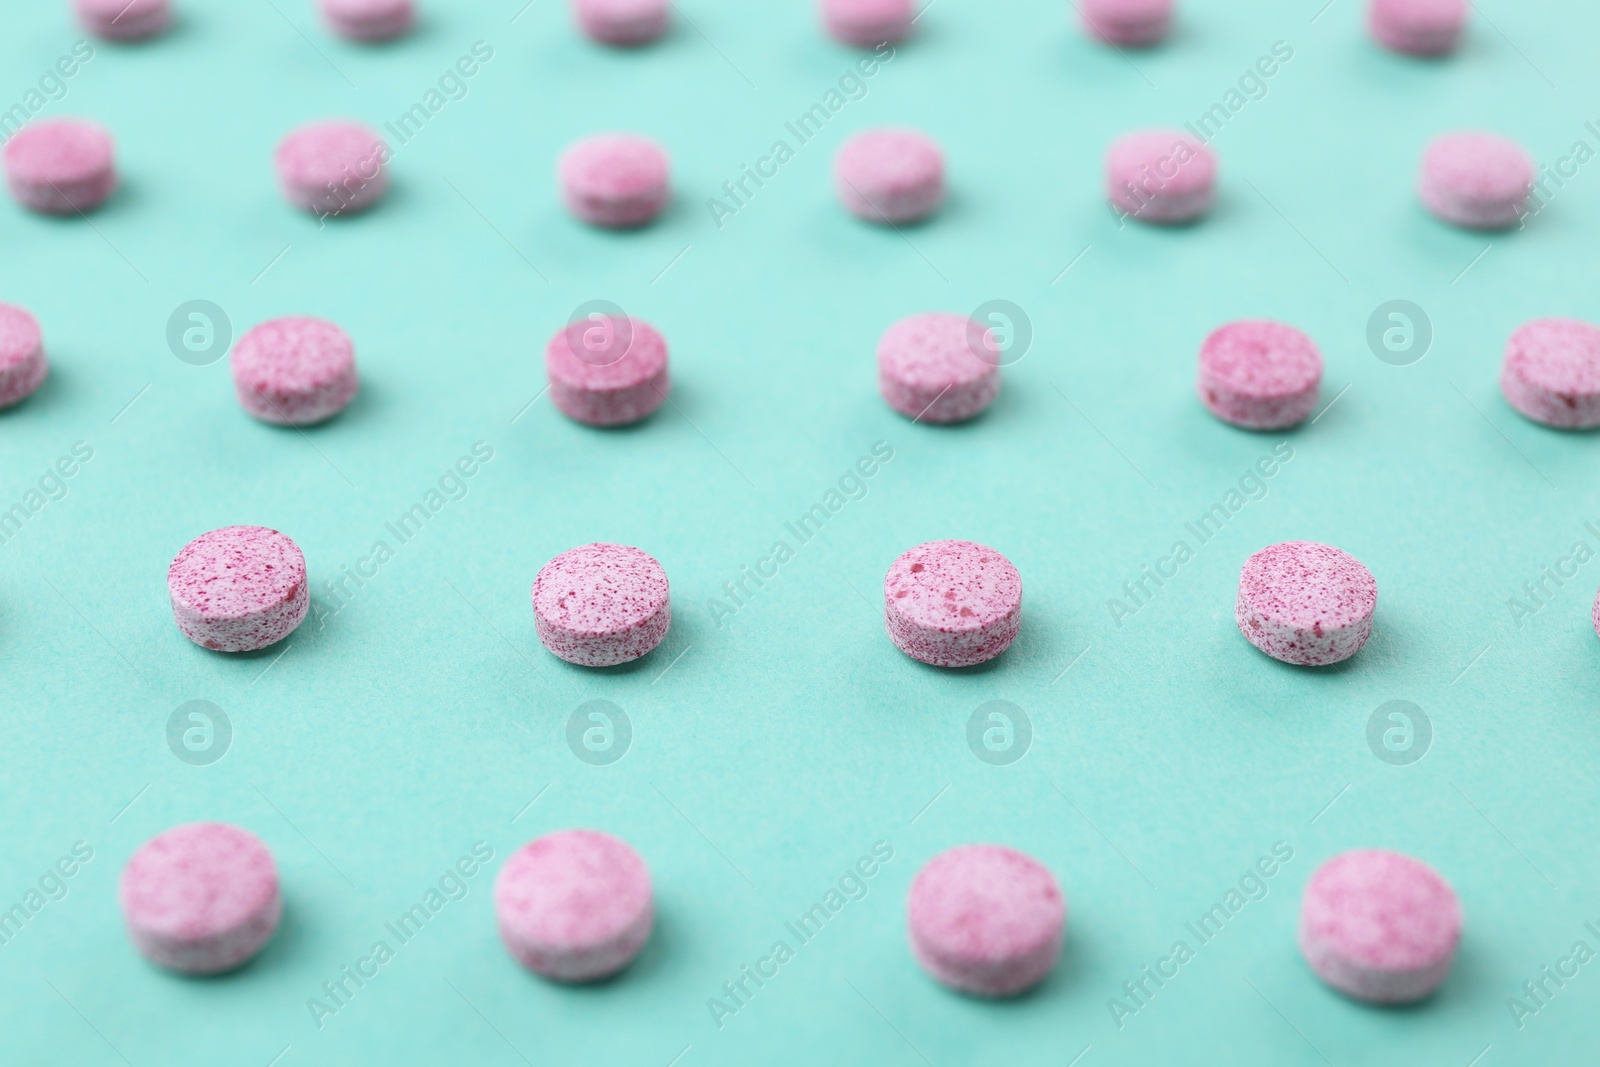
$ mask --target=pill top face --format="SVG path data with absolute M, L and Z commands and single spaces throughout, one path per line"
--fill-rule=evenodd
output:
M 668 579 L 656 559 L 638 548 L 610 543 L 585 545 L 560 554 L 542 568 L 535 581 L 533 596 L 536 613 L 564 629 L 579 634 L 601 636 L 635 627 L 656 615 L 668 598 Z
M 347 405 L 358 389 L 353 344 L 345 331 L 333 323 L 314 317 L 285 317 L 267 321 L 249 330 L 235 345 L 229 361 L 240 401 L 251 414 L 273 423 L 307 425 L 327 419 Z
M 648 383 L 665 372 L 668 358 L 667 344 L 659 331 L 644 321 L 624 316 L 600 314 L 566 325 L 553 336 L 546 349 L 546 367 L 552 379 L 582 390 L 626 390 Z
M 851 213 L 867 221 L 899 223 L 921 220 L 935 210 L 944 196 L 944 156 L 937 143 L 919 131 L 905 128 L 882 128 L 861 132 L 844 143 L 835 159 L 835 178 L 838 195 Z
M 911 316 L 892 325 L 883 336 L 878 347 L 879 389 L 890 406 L 911 418 L 930 423 L 950 423 L 972 418 L 987 408 L 999 391 L 1002 349 L 994 332 L 966 316 L 947 313 L 928 313 Z
M 1252 555 L 1242 567 L 1235 618 L 1244 636 L 1260 650 L 1280 660 L 1305 666 L 1324 666 L 1353 656 L 1369 638 L 1377 601 L 1377 585 L 1370 571 L 1350 554 L 1332 546 L 1308 541 L 1291 541 L 1269 546 Z
M 1442 135 L 1429 144 L 1423 154 L 1418 192 L 1427 208 L 1443 220 L 1469 228 L 1497 228 L 1510 226 L 1525 214 L 1535 175 L 1535 164 L 1517 143 L 1491 133 L 1472 131 Z
M 97 124 L 77 119 L 59 119 L 34 121 L 15 133 L 4 145 L 4 162 L 9 177 L 31 183 L 67 185 L 85 182 L 105 173 L 113 166 L 114 146 L 110 134 Z
M 1569 429 L 1585 429 L 1600 425 L 1600 327 L 1573 318 L 1548 318 L 1531 321 L 1516 330 L 1508 341 L 1501 382 L 1506 399 L 1523 415 L 1547 425 Z
M 971 541 L 935 541 L 919 545 L 903 554 L 891 565 L 886 582 L 886 594 L 898 611 L 915 623 L 952 633 L 982 629 L 1020 610 L 1022 585 L 1020 575 L 1010 561 L 994 549 Z

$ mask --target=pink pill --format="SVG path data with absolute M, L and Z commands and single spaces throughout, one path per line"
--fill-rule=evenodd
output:
M 123 870 L 118 893 L 130 937 L 140 954 L 162 967 L 188 974 L 213 974 L 234 969 L 255 956 L 276 930 L 283 909 L 278 877 L 271 851 L 255 835 L 237 827 L 215 822 L 180 825 L 153 837 L 136 851 Z
M 636 47 L 658 39 L 666 32 L 669 20 L 669 5 L 666 0 L 573 0 L 574 13 L 581 31 L 596 42 L 619 47 Z
M 1063 947 L 1066 919 L 1066 901 L 1051 871 L 1025 853 L 1000 845 L 978 844 L 955 847 L 934 857 L 914 876 L 906 908 L 912 953 L 928 974 L 954 989 L 981 996 L 997 997 L 1014 995 L 1040 983 L 1053 970 Z
M 0 303 L 0 409 L 15 404 L 36 392 L 48 374 L 48 364 L 42 343 L 42 335 L 38 323 L 30 313 L 17 306 Z
M 352 343 L 341 327 L 322 319 L 307 317 L 286 317 L 266 321 L 247 332 L 234 347 L 230 360 L 238 401 L 250 415 L 270 423 L 300 426 L 321 422 L 340 412 L 356 394 L 358 383 Z
M 305 560 L 299 547 L 281 532 L 258 526 L 230 526 L 207 532 L 184 546 L 169 568 L 168 585 L 177 626 L 190 640 L 208 649 L 226 652 L 250 651 L 270 646 L 291 634 L 309 612 L 310 600 Z
M 23 127 L 4 144 L 3 161 L 10 193 L 22 205 L 37 212 L 68 215 L 96 208 L 108 198 L 117 186 L 112 137 L 100 126 L 79 119 L 40 120 Z
M 412 0 L 319 0 L 320 11 L 325 22 L 334 33 L 341 37 L 358 42 L 380 42 L 394 39 L 408 32 L 414 24 L 415 12 Z
M 1000 386 L 999 366 L 1004 354 L 993 331 L 965 316 L 947 313 L 924 313 L 901 320 L 888 329 L 878 344 L 879 390 L 891 408 L 917 421 L 944 424 L 968 420 L 985 410 L 997 396 Z
M 855 216 L 871 222 L 904 223 L 918 221 L 933 213 L 943 200 L 945 188 L 943 153 L 933 140 L 912 129 L 886 128 L 863 132 L 849 139 L 838 152 L 835 163 L 835 189 L 844 206 Z
M 633 961 L 648 940 L 653 924 L 652 878 L 644 861 L 629 844 L 602 832 L 579 829 L 554 832 L 526 844 L 508 859 L 495 882 L 494 900 L 500 935 L 510 954 L 531 971 L 561 982 L 587 982 L 611 976 Z
M 1125 214 L 1147 223 L 1170 224 L 1188 222 L 1203 216 L 1214 204 L 1217 163 L 1215 154 L 1196 138 L 1180 130 L 1152 129 L 1127 133 L 1111 143 L 1105 163 L 1107 193 L 1112 203 Z
M 1346 660 L 1360 650 L 1370 637 L 1377 600 L 1377 587 L 1371 572 L 1351 555 L 1339 549 L 1315 542 L 1291 541 L 1269 546 L 1252 555 L 1242 568 L 1236 605 L 1236 623 L 1247 640 L 1261 651 L 1281 661 L 1304 666 L 1324 666 Z
M 664 337 L 646 322 L 623 315 L 597 313 L 570 323 L 551 338 L 546 350 L 546 366 L 553 401 L 561 412 L 577 421 L 596 426 L 617 426 L 639 421 L 659 409 L 669 394 L 668 351 Z
M 670 161 L 664 149 L 646 138 L 624 134 L 601 134 L 582 140 L 568 148 L 558 160 L 557 172 L 566 206 L 578 218 L 593 225 L 609 228 L 639 227 L 658 217 L 670 198 Z
M 915 17 L 914 0 L 821 0 L 822 16 L 826 30 L 835 39 L 847 44 L 870 47 L 886 43 L 897 43 L 910 35 Z
M 1368 11 L 1368 27 L 1371 34 L 1380 44 L 1394 51 L 1423 56 L 1433 56 L 1451 52 L 1459 41 L 1467 16 L 1468 0 L 1371 0 Z
M 168 0 L 74 0 L 74 8 L 79 22 L 89 33 L 107 40 L 123 42 L 141 40 L 157 35 L 170 26 L 172 15 Z
M 1370 849 L 1349 851 L 1330 859 L 1314 872 L 1304 893 L 1299 938 L 1302 951 L 1314 973 L 1334 988 L 1357 999 L 1384 1004 L 1410 1003 L 1428 997 L 1447 977 L 1462 932 L 1463 918 L 1458 898 L 1448 883 L 1426 863 L 1396 852 Z
M 1223 421 L 1252 430 L 1283 429 L 1299 423 L 1309 416 L 1316 406 L 1324 362 L 1317 346 L 1307 335 L 1291 326 L 1267 320 L 1241 320 L 1221 326 L 1207 337 L 1200 350 L 1197 391 L 1207 409 Z
M 1590 429 L 1600 425 L 1600 328 L 1582 321 L 1562 318 L 1547 318 L 1530 321 L 1514 332 L 1508 342 L 1501 378 L 1502 391 L 1512 407 L 1529 419 L 1554 427 L 1566 429 Z
M 1090 35 L 1113 45 L 1128 47 L 1146 47 L 1157 43 L 1167 36 L 1172 20 L 1173 0 L 1079 0 L 1078 8 L 1083 25 Z
M 538 637 L 548 650 L 566 661 L 585 666 L 607 667 L 638 659 L 656 648 L 667 634 L 671 621 L 668 578 L 658 561 L 638 548 L 609 543 L 594 543 L 569 550 L 552 559 L 537 573 L 532 592 Z
M 1527 214 L 1535 173 L 1534 162 L 1516 142 L 1489 133 L 1464 132 L 1439 136 L 1427 146 L 1422 159 L 1418 189 L 1424 205 L 1438 218 L 1468 229 L 1497 229 L 1512 226 Z
M 276 167 L 284 197 L 295 207 L 326 217 L 361 211 L 378 202 L 386 191 L 388 182 L 385 168 L 390 152 L 381 138 L 370 128 L 354 122 L 335 120 L 308 124 L 293 131 L 280 142 L 276 154 Z
M 941 667 L 964 667 L 986 662 L 1002 654 L 1014 641 L 1021 627 L 1022 585 L 1019 573 L 1007 558 L 988 546 L 968 541 L 947 540 L 924 543 L 907 551 L 890 566 L 885 581 L 885 625 L 890 638 L 899 649 L 918 661 Z

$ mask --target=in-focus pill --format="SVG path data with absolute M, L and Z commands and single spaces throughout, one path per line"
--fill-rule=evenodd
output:
M 1313 873 L 1304 893 L 1299 935 L 1302 952 L 1312 970 L 1326 983 L 1351 997 L 1382 1004 L 1413 1003 L 1432 994 L 1448 975 L 1462 931 L 1463 917 L 1457 895 L 1446 881 L 1428 865 L 1409 856 L 1387 850 L 1365 849 L 1345 852 L 1327 861 Z
M 352 344 L 347 334 L 334 323 L 311 317 L 286 317 L 266 321 L 247 332 L 235 345 L 230 360 L 237 398 L 247 412 L 258 419 L 277 424 L 304 426 L 327 420 L 347 406 L 357 391 L 358 379 Z
M 893 224 L 914 222 L 931 215 L 943 200 L 945 190 L 944 157 L 937 143 L 918 131 L 901 128 L 887 128 L 864 131 L 847 140 L 835 159 L 835 187 L 840 200 L 851 213 L 867 221 Z
M 366 210 L 379 201 L 387 190 L 388 147 L 377 133 L 360 123 L 332 120 L 307 124 L 291 132 L 279 143 L 274 161 L 284 197 L 295 207 L 327 218 Z
M 903 319 L 889 328 L 881 339 L 877 351 L 880 393 L 892 409 L 917 421 L 942 424 L 958 422 L 975 417 L 989 407 L 999 393 L 1003 352 L 995 332 L 969 317 L 948 313 L 923 313 Z
M 599 831 L 577 829 L 555 832 L 528 843 L 507 859 L 494 886 L 494 904 L 501 938 L 511 955 L 530 971 L 561 982 L 591 982 L 617 973 L 636 957 L 650 937 L 654 914 L 651 879 L 646 863 L 632 847 L 617 838 Z
M 226 652 L 250 651 L 270 646 L 291 634 L 309 612 L 310 600 L 304 556 L 293 540 L 276 530 L 258 526 L 230 526 L 207 532 L 184 546 L 169 568 L 168 585 L 174 616 L 180 630 L 195 643 L 212 650 Z
M 20 204 L 36 212 L 69 215 L 93 209 L 108 199 L 117 186 L 112 137 L 101 126 L 77 118 L 34 121 L 12 135 L 4 144 L 3 159 L 9 191 Z
M 574 216 L 592 225 L 609 228 L 631 228 L 645 225 L 658 216 L 670 199 L 670 160 L 664 148 L 649 139 L 629 134 L 601 134 L 580 141 L 568 148 L 559 159 L 557 170 L 565 204 Z
M 1217 160 L 1210 148 L 1185 131 L 1166 129 L 1132 131 L 1116 139 L 1107 151 L 1105 166 L 1107 194 L 1114 206 L 1126 215 L 1146 223 L 1173 224 L 1194 221 L 1209 211 L 1215 200 Z
M 1040 983 L 1056 965 L 1064 942 L 1067 909 L 1065 899 L 1051 871 L 1029 856 L 1009 847 L 984 843 L 956 847 L 934 857 L 914 876 L 906 907 L 912 954 L 928 974 L 944 984 L 970 994 L 992 997 L 1016 995 Z
M 1207 337 L 1200 348 L 1197 392 L 1205 407 L 1215 416 L 1234 425 L 1253 430 L 1283 429 L 1296 425 L 1311 415 L 1317 403 L 1323 368 L 1321 352 L 1309 336 L 1292 326 L 1268 320 L 1241 320 L 1221 326 Z
M 667 344 L 661 334 L 646 322 L 623 315 L 597 313 L 570 323 L 553 336 L 546 349 L 546 365 L 552 399 L 559 410 L 576 421 L 597 426 L 617 426 L 637 422 L 654 412 L 666 401 L 670 387 Z
M 1464 228 L 1485 230 L 1512 227 L 1528 213 L 1535 172 L 1533 161 L 1517 142 L 1486 132 L 1461 132 L 1439 136 L 1426 147 L 1422 159 L 1417 188 L 1423 204 L 1438 218 Z
M 349 40 L 367 43 L 387 41 L 400 37 L 411 29 L 415 20 L 414 0 L 319 0 L 319 6 L 324 21 L 335 34 Z
M 1371 0 L 1368 9 L 1368 29 L 1374 39 L 1387 48 L 1398 52 L 1422 56 L 1440 55 L 1454 50 L 1460 40 L 1468 11 L 1468 0 Z
M 1324 666 L 1346 660 L 1360 650 L 1370 637 L 1377 600 L 1376 582 L 1370 571 L 1350 554 L 1332 546 L 1308 541 L 1291 541 L 1269 546 L 1252 555 L 1242 568 L 1236 605 L 1236 623 L 1247 640 L 1261 651 L 1281 661 L 1304 666 Z
M 1147 47 L 1157 43 L 1167 36 L 1172 20 L 1174 0 L 1079 0 L 1077 5 L 1082 23 L 1090 36 L 1114 45 L 1124 47 Z
M 118 894 L 130 937 L 140 954 L 164 968 L 187 974 L 215 974 L 236 968 L 255 956 L 275 932 L 283 909 L 274 859 L 264 842 L 246 830 L 228 824 L 208 822 L 180 825 L 151 838 L 135 852 L 122 872 Z
M 1600 327 L 1579 320 L 1564 318 L 1547 318 L 1530 321 L 1514 332 L 1507 343 L 1501 378 L 1502 393 L 1513 408 L 1528 418 L 1553 427 L 1568 429 L 1590 429 L 1600 425 Z
M 42 342 L 42 334 L 36 319 L 25 309 L 9 304 L 0 304 L 0 409 L 15 404 L 36 392 L 48 375 L 48 364 Z
M 864 47 L 897 43 L 910 35 L 916 15 L 914 0 L 820 0 L 824 25 L 830 36 L 844 43 Z
M 164 31 L 172 22 L 172 11 L 168 0 L 72 0 L 79 23 L 90 33 L 105 40 L 127 42 L 150 38 Z
M 970 541 L 946 540 L 923 543 L 902 554 L 889 568 L 885 581 L 885 626 L 893 644 L 912 658 L 939 667 L 964 667 L 986 662 L 1002 654 L 1014 641 L 1020 629 L 1023 587 L 1019 573 L 1007 558 L 990 547 Z
M 616 47 L 637 47 L 656 40 L 666 32 L 669 22 L 669 3 L 665 0 L 573 0 L 573 11 L 580 28 L 585 35 L 598 42 Z
M 585 666 L 608 667 L 638 659 L 658 646 L 670 628 L 671 618 L 668 577 L 659 562 L 641 549 L 612 543 L 595 543 L 568 550 L 553 559 L 538 572 L 531 591 L 538 637 L 550 652 L 569 662 Z

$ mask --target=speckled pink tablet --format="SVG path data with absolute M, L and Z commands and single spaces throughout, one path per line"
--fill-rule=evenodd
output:
M 38 323 L 28 311 L 13 305 L 0 303 L 0 409 L 15 404 L 36 392 L 48 375 L 48 364 L 42 343 L 42 335 Z
M 1458 897 L 1448 883 L 1426 863 L 1393 851 L 1369 849 L 1345 852 L 1327 861 L 1311 875 L 1303 899 L 1299 938 L 1303 954 L 1313 971 L 1330 986 L 1352 997 L 1381 1004 L 1403 1004 L 1425 999 L 1446 979 L 1461 935 L 1463 919 Z
M 164 31 L 171 24 L 172 14 L 168 0 L 72 0 L 79 23 L 90 33 L 106 40 L 123 42 L 140 40 L 152 37 Z
M 1501 388 L 1510 405 L 1529 419 L 1554 427 L 1566 429 L 1590 429 L 1600 425 L 1600 327 L 1575 319 L 1547 318 L 1530 321 L 1514 332 L 1508 341 L 1501 377 Z
M 1241 320 L 1221 326 L 1207 337 L 1200 348 L 1197 391 L 1205 407 L 1221 420 L 1252 430 L 1284 429 L 1308 418 L 1316 406 L 1324 363 L 1318 347 L 1302 330 L 1270 320 Z
M 559 159 L 557 169 L 566 207 L 578 218 L 593 225 L 611 228 L 640 227 L 656 218 L 670 199 L 669 159 L 664 149 L 650 139 L 626 134 L 600 134 L 581 141 L 568 148 Z
M 1467 16 L 1468 0 L 1371 0 L 1368 10 L 1368 29 L 1376 41 L 1392 50 L 1413 55 L 1430 56 L 1444 54 L 1453 50 L 1459 41 Z
M 1005 556 L 985 545 L 969 541 L 947 540 L 923 543 L 902 554 L 889 568 L 885 581 L 885 625 L 890 638 L 899 649 L 919 661 L 941 667 L 964 667 L 986 662 L 1002 654 L 1014 641 L 1021 627 L 1022 583 L 1018 571 Z
M 258 526 L 230 526 L 208 532 L 190 542 L 179 553 L 169 568 L 168 585 L 177 626 L 190 640 L 208 649 L 226 652 L 250 651 L 270 646 L 291 634 L 309 612 L 310 600 L 304 556 L 293 540 L 278 531 Z
M 1173 0 L 1079 0 L 1078 8 L 1083 25 L 1091 36 L 1114 45 L 1126 47 L 1146 47 L 1159 42 L 1167 35 L 1172 21 Z
M 378 133 L 359 123 L 336 120 L 312 123 L 294 130 L 281 141 L 276 152 L 276 167 L 283 195 L 294 206 L 321 216 L 334 216 L 361 211 L 374 205 L 385 193 L 388 182 L 385 168 L 390 152 Z
M 236 968 L 256 955 L 276 930 L 283 909 L 277 872 L 269 848 L 254 835 L 233 825 L 212 822 L 180 825 L 151 838 L 129 859 L 120 879 L 119 896 L 129 934 L 139 953 L 162 967 L 188 974 L 214 974 Z
M 1000 845 L 976 844 L 956 847 L 934 857 L 916 874 L 909 892 L 907 911 L 910 940 L 915 958 L 932 977 L 953 988 L 971 994 L 994 997 L 1015 995 L 1039 983 L 1053 970 L 1064 944 L 1067 903 L 1052 873 L 1040 863 L 1020 851 Z
M 1527 214 L 1536 168 L 1527 153 L 1515 142 L 1490 133 L 1464 132 L 1442 135 L 1430 143 L 1423 153 L 1417 191 L 1426 207 L 1440 219 L 1468 229 L 1497 229 L 1512 226 Z
M 392 40 L 408 32 L 414 24 L 415 12 L 412 0 L 318 0 L 324 21 L 334 33 L 349 40 L 372 43 Z
M 1281 661 L 1304 666 L 1324 666 L 1346 660 L 1360 650 L 1370 637 L 1377 600 L 1377 587 L 1371 572 L 1350 554 L 1328 545 L 1306 541 L 1290 541 L 1269 546 L 1253 554 L 1242 568 L 1236 605 L 1236 623 L 1247 640 L 1261 651 Z
M 117 185 L 112 137 L 101 127 L 86 121 L 73 119 L 39 120 L 25 126 L 4 143 L 3 162 L 11 196 L 24 206 L 37 212 L 69 215 L 95 208 L 107 200 Z
M 1108 149 L 1105 162 L 1106 191 L 1113 205 L 1127 215 L 1147 223 L 1170 224 L 1189 222 L 1203 216 L 1214 204 L 1217 167 L 1216 157 L 1208 147 L 1184 131 L 1168 129 L 1151 129 L 1131 132 L 1116 139 Z
M 651 879 L 645 861 L 625 842 L 599 831 L 577 829 L 556 832 L 529 842 L 508 859 L 495 881 L 494 904 L 501 938 L 512 956 L 535 973 L 562 982 L 588 982 L 616 974 L 637 956 L 649 938 L 654 916 Z
M 822 15 L 825 28 L 830 35 L 843 43 L 865 47 L 898 42 L 909 36 L 915 19 L 914 0 L 821 0 Z
M 656 411 L 665 401 L 669 393 L 668 350 L 663 335 L 642 320 L 616 315 L 600 313 L 570 323 L 553 336 L 546 349 L 546 366 L 552 398 L 558 409 L 576 421 L 597 426 L 616 426 L 636 422 Z
M 538 637 L 547 649 L 564 660 L 584 666 L 607 667 L 638 659 L 653 650 L 664 638 L 671 624 L 668 577 L 658 561 L 640 549 L 611 543 L 596 543 L 575 548 L 556 556 L 539 571 L 531 590 Z
M 583 33 L 595 41 L 617 47 L 636 47 L 654 41 L 665 33 L 669 20 L 669 5 L 667 0 L 573 0 L 573 10 L 579 26 Z
M 917 421 L 942 424 L 962 421 L 978 415 L 992 403 L 1000 389 L 1001 348 L 993 332 L 966 316 L 948 313 L 923 313 L 898 321 L 883 335 L 878 347 L 879 392 L 893 409 Z
M 340 412 L 357 393 L 358 380 L 352 344 L 346 333 L 334 323 L 311 317 L 286 317 L 266 321 L 247 332 L 234 346 L 230 363 L 239 402 L 250 415 L 270 423 L 300 426 L 321 422 Z
M 835 187 L 840 199 L 849 212 L 867 221 L 883 223 L 910 223 L 929 216 L 943 200 L 945 187 L 943 154 L 936 142 L 916 130 L 898 128 L 867 130 L 847 140 L 835 159 Z

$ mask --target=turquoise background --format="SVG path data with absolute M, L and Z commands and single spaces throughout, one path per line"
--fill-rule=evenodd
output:
M 582 40 L 560 0 L 431 3 L 411 38 L 372 49 L 332 39 L 303 0 L 185 3 L 172 34 L 137 48 L 102 44 L 40 115 L 94 117 L 116 132 L 124 188 L 87 221 L 0 210 L 0 297 L 37 313 L 53 364 L 48 385 L 0 419 L 0 506 L 10 507 L 80 440 L 94 456 L 0 551 L 0 905 L 16 903 L 80 840 L 94 854 L 0 951 L 0 1059 L 9 1064 L 1037 1064 L 1446 1065 L 1578 1062 L 1592 1054 L 1600 964 L 1588 964 L 1519 1028 L 1506 1002 L 1597 927 L 1595 562 L 1520 621 L 1507 604 L 1600 522 L 1593 435 L 1552 432 L 1516 417 L 1495 384 L 1506 336 L 1536 315 L 1595 317 L 1600 164 L 1586 164 L 1524 232 L 1481 236 L 1439 225 L 1414 202 L 1414 166 L 1428 137 L 1458 127 L 1497 128 L 1552 165 L 1599 119 L 1592 5 L 1478 3 L 1462 51 L 1444 63 L 1390 56 L 1365 39 L 1358 0 L 1187 0 L 1166 46 L 1126 56 L 1085 40 L 1057 0 L 937 0 L 892 60 L 720 230 L 705 206 L 858 60 L 819 31 L 811 4 L 685 0 L 668 39 L 632 54 Z M 1309 974 L 1294 943 L 1299 894 L 1317 863 L 1361 845 L 1396 847 L 1433 863 L 1460 891 L 1468 924 L 1454 972 L 1435 1000 L 1411 1010 L 1375 1010 L 1340 998 Z M 521 971 L 497 944 L 489 888 L 504 856 L 535 835 L 576 824 L 615 831 L 642 851 L 655 875 L 660 927 L 634 968 L 597 988 L 557 988 Z M 288 901 L 282 931 L 254 964 L 222 980 L 185 980 L 152 969 L 126 943 L 114 894 L 121 865 L 154 832 L 196 818 L 239 822 L 275 849 Z M 905 946 L 902 901 L 916 868 L 940 849 L 980 839 L 1023 847 L 1056 872 L 1070 901 L 1069 942 L 1058 971 L 1030 997 L 992 1004 L 949 994 L 918 971 Z M 355 337 L 363 390 L 341 418 L 303 433 L 256 424 L 237 408 L 225 361 L 192 367 L 167 348 L 167 318 L 193 298 L 224 307 L 234 334 L 277 314 L 328 315 Z M 186 540 L 232 522 L 282 528 L 306 550 L 320 614 L 280 648 L 229 658 L 194 647 L 172 625 L 163 574 Z M 877 598 L 887 564 L 911 544 L 951 536 L 995 545 L 1025 576 L 1023 636 L 988 668 L 943 672 L 908 660 L 886 641 Z M 1328 671 L 1293 669 L 1256 653 L 1231 621 L 1238 567 L 1258 547 L 1293 537 L 1339 544 L 1372 568 L 1381 591 L 1374 638 L 1359 656 Z M 535 640 L 528 589 L 545 560 L 593 539 L 644 546 L 670 573 L 676 618 L 663 648 L 625 669 L 585 671 L 553 659 Z M 891 322 L 920 310 L 968 311 L 993 298 L 1024 308 L 1035 336 L 990 413 L 961 428 L 910 425 L 876 396 L 874 344 Z M 392 161 L 392 194 L 373 213 L 320 226 L 278 198 L 270 153 L 289 128 L 325 115 L 393 122 L 480 40 L 494 56 Z M 1101 200 L 1101 153 L 1123 129 L 1196 119 L 1281 40 L 1294 54 L 1217 136 L 1221 200 L 1203 224 L 1182 229 L 1119 228 Z M 672 346 L 674 405 L 629 431 L 595 432 L 562 419 L 541 392 L 543 343 L 582 302 L 607 298 L 661 328 Z M 1197 345 L 1219 323 L 1260 314 L 1299 324 L 1324 348 L 1328 412 L 1286 436 L 1240 432 L 1207 416 L 1191 392 Z M 855 222 L 832 199 L 830 158 L 851 131 L 892 122 L 924 128 L 948 149 L 952 196 L 936 219 L 900 233 Z M 583 134 L 620 127 L 658 137 L 674 153 L 676 203 L 643 233 L 597 234 L 564 215 L 552 177 L 556 153 Z M 707 604 L 879 440 L 895 458 L 724 625 Z M 320 1029 L 307 1005 L 479 841 L 495 858 Z M 1294 858 L 1121 1029 L 1108 1004 L 1279 841 Z M 1137 613 L 1115 625 L 1106 603 L 1281 442 L 1294 458 Z M 707 1005 L 879 841 L 894 857 L 720 1029 Z M 343 607 L 325 588 L 478 441 L 494 458 Z M 81 35 L 55 2 L 13 6 L 0 42 L 0 102 L 18 101 Z M 632 749 L 609 767 L 580 762 L 565 740 L 568 716 L 591 699 L 613 700 L 631 718 Z M 1424 307 L 1435 337 L 1420 363 L 1392 367 L 1367 347 L 1368 316 L 1396 297 Z M 1424 708 L 1435 735 L 1421 762 L 1392 767 L 1367 747 L 1368 717 L 1395 698 Z M 1024 708 L 1035 736 L 1020 762 L 993 767 L 968 750 L 967 719 L 991 699 Z M 225 709 L 232 747 L 209 767 L 176 760 L 164 733 L 174 708 L 199 698 Z

